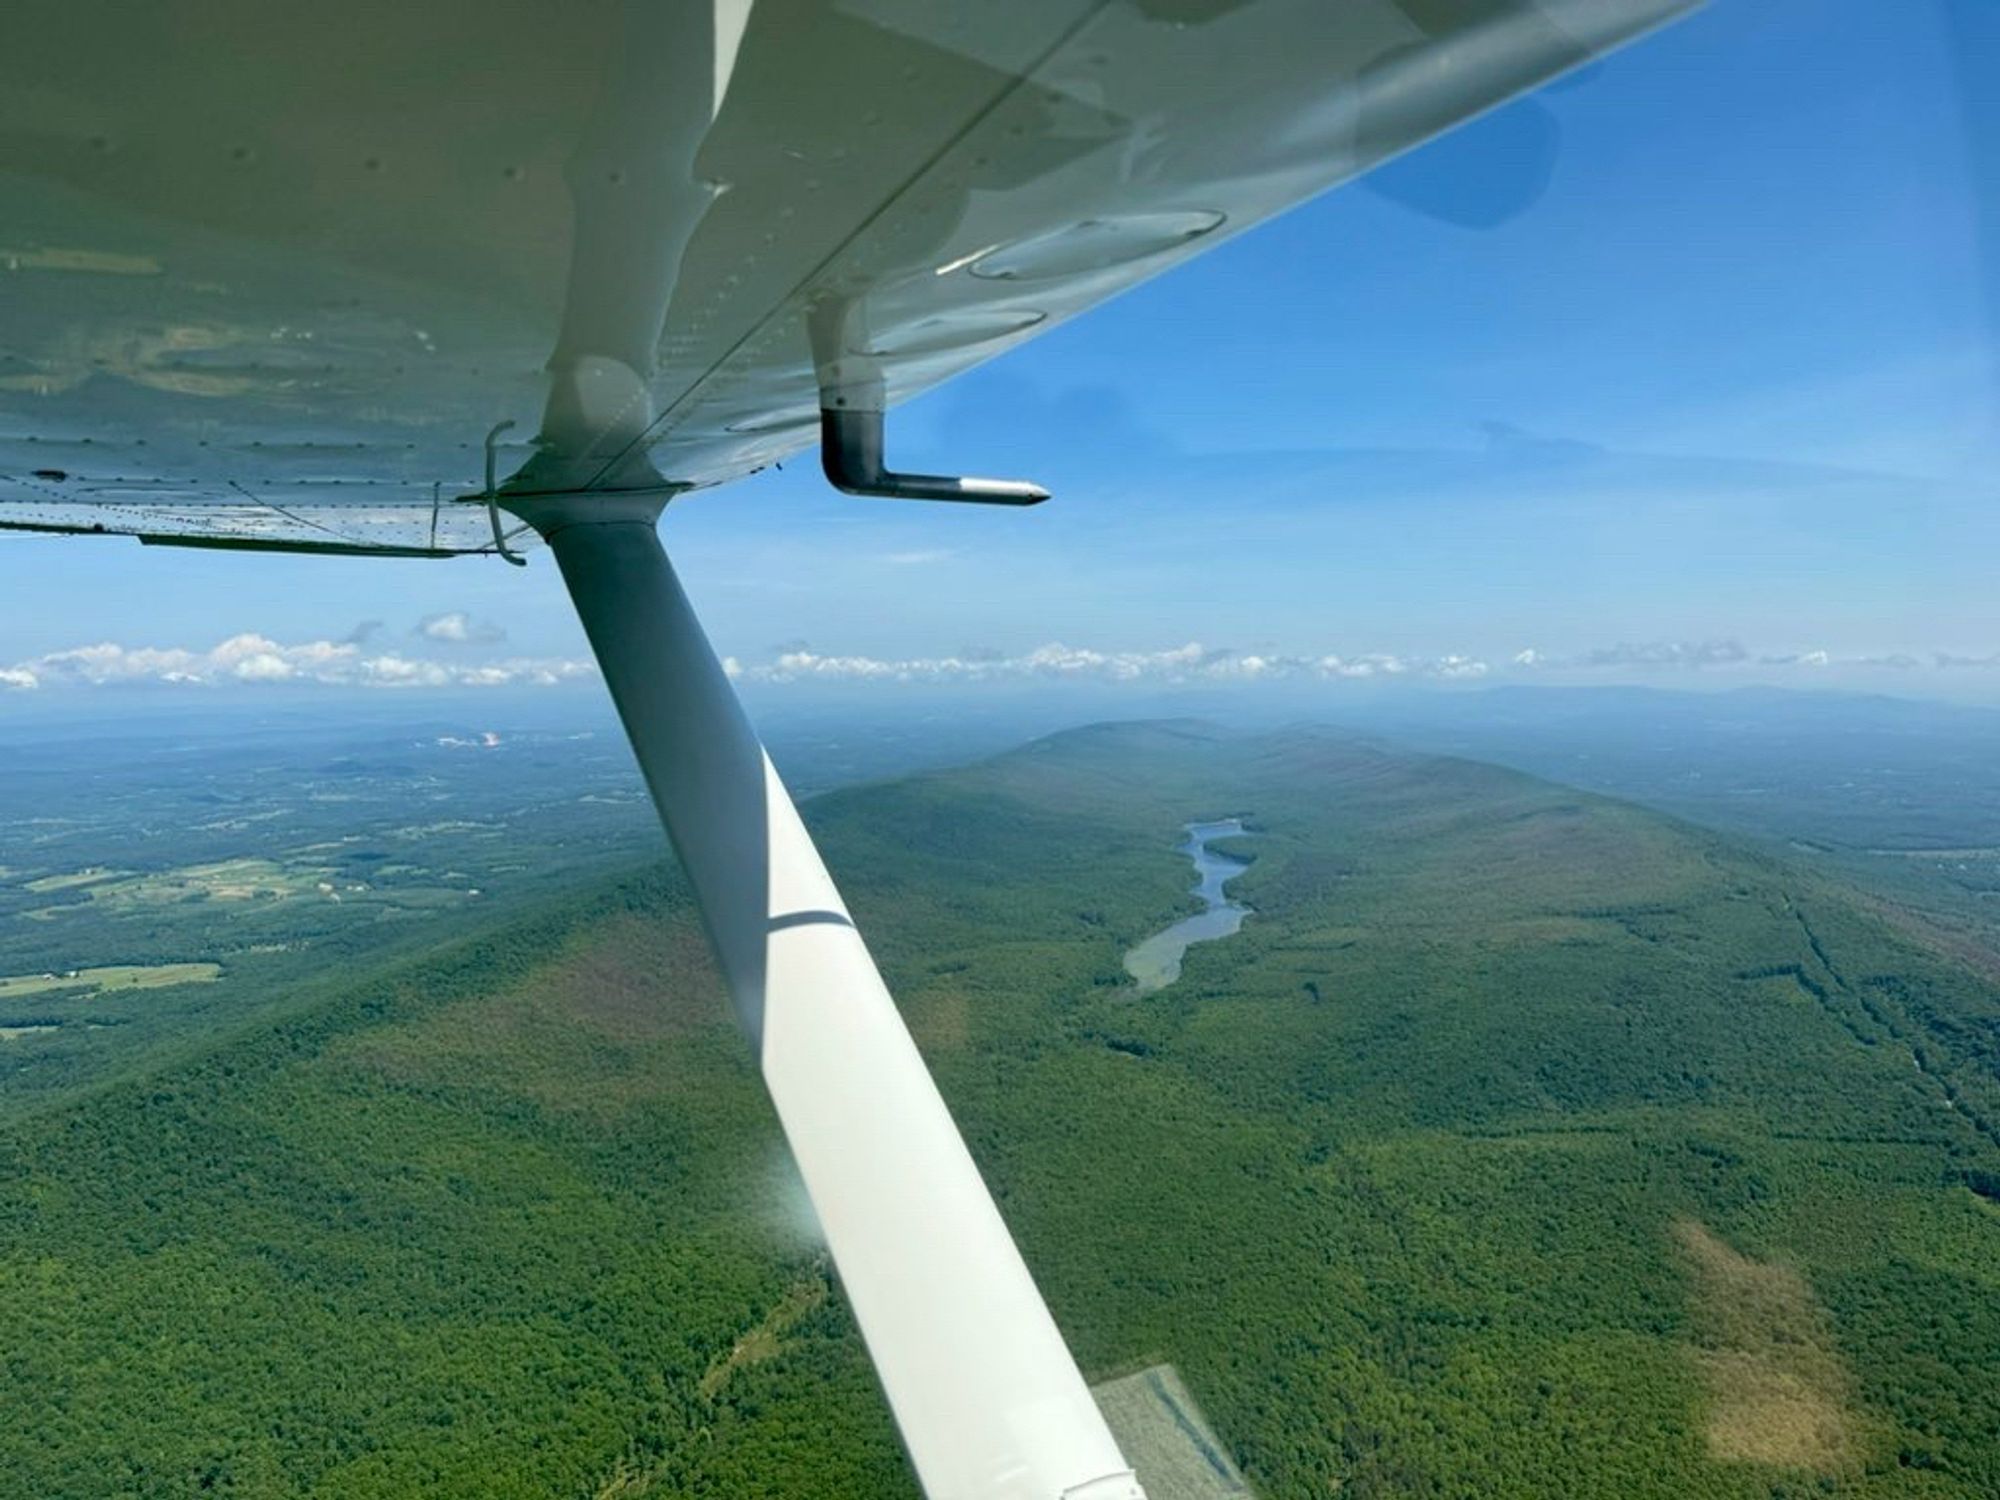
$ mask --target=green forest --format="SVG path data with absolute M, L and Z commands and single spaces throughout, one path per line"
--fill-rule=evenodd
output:
M 1255 1490 L 1269 1500 L 1339 1497 L 1989 1497 L 2000 1493 L 2000 956 L 1932 933 L 1921 913 L 1757 846 L 1519 774 L 1307 730 L 1251 736 L 1180 723 L 1078 729 L 975 766 L 825 794 L 808 818 L 1075 1353 L 1093 1380 L 1171 1362 Z M 360 943 L 152 1064 L 39 1091 L 0 1131 L 0 1496 L 66 1497 L 915 1497 L 894 1433 L 677 876 L 665 867 L 617 872 L 370 970 Z M 1242 933 L 1190 949 L 1180 982 L 1140 999 L 1120 963 L 1127 947 L 1192 909 L 1183 824 L 1240 816 Z

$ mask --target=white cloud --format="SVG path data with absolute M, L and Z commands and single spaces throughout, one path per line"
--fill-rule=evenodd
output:
M 1399 657 L 1382 653 L 1345 658 L 1335 655 L 1328 655 L 1319 659 L 1316 666 L 1320 675 L 1333 678 L 1366 679 L 1381 677 L 1398 677 L 1410 672 L 1410 664 Z
M 882 560 L 890 565 L 907 567 L 930 565 L 946 561 L 956 555 L 952 549 L 929 549 L 893 552 L 884 555 Z
M 895 658 L 817 653 L 803 647 L 779 651 L 767 664 L 745 664 L 732 656 L 724 667 L 733 678 L 774 684 L 814 681 L 954 683 L 1037 679 L 1118 683 L 1226 683 L 1338 681 L 1369 682 L 1420 681 L 1467 683 L 1493 678 L 1496 666 L 1479 656 L 1457 653 L 1429 656 L 1377 653 L 1302 655 L 1212 649 L 1196 643 L 1155 651 L 1106 651 L 1053 643 L 1013 656 L 968 649 L 948 656 Z M 1497 671 L 1521 673 L 1589 673 L 1620 681 L 1657 672 L 1733 671 L 1818 673 L 1843 668 L 1915 668 L 2000 669 L 2000 653 L 1990 657 L 1935 655 L 1925 659 L 1904 655 L 1842 656 L 1823 649 L 1757 654 L 1732 638 L 1627 643 L 1570 654 L 1555 654 L 1533 647 L 1516 652 Z
M 1158 651 L 1106 651 L 1051 643 L 1012 657 L 978 650 L 937 657 L 883 658 L 859 655 L 826 655 L 803 649 L 780 652 L 769 664 L 745 666 L 731 658 L 724 666 L 733 676 L 773 683 L 819 680 L 921 682 L 973 682 L 1003 680 L 1043 680 L 1126 682 L 1249 682 L 1273 680 L 1364 679 L 1408 676 L 1458 680 L 1482 677 L 1489 669 L 1485 662 L 1461 654 L 1435 658 L 1405 658 L 1384 654 L 1308 657 L 1211 649 L 1192 642 Z
M 1512 658 L 1514 666 L 1524 669 L 1601 670 L 1658 670 L 1693 669 L 1744 664 L 1752 660 L 1748 650 L 1733 638 L 1702 641 L 1623 642 L 1568 656 L 1556 656 L 1534 649 L 1522 650 Z
M 230 637 L 204 652 L 181 647 L 128 646 L 108 641 L 52 653 L 0 668 L 0 687 L 23 689 L 60 685 L 95 687 L 152 684 L 192 687 L 287 684 L 397 688 L 548 686 L 595 675 L 596 667 L 588 660 L 513 658 L 479 664 L 445 662 L 393 652 L 369 653 L 356 641 L 311 641 L 287 645 L 253 632 Z
M 1934 653 L 1923 657 L 1905 652 L 1879 652 L 1845 656 L 1823 649 L 1773 651 L 1754 654 L 1733 638 L 1693 642 L 1662 641 L 1620 644 L 1569 655 L 1554 655 L 1535 649 L 1522 650 L 1512 658 L 1513 667 L 1525 671 L 1641 673 L 1659 671 L 1723 669 L 1768 673 L 1773 670 L 1815 673 L 1837 669 L 1913 671 L 1927 668 L 2000 668 L 2000 653 L 1980 658 Z
M 271 653 L 260 653 L 239 661 L 233 666 L 233 675 L 244 681 L 282 681 L 294 676 L 295 668 L 282 657 Z
M 492 623 L 474 621 L 465 611 L 454 611 L 424 617 L 415 633 L 428 640 L 445 644 L 492 644 L 505 640 L 506 634 L 504 628 Z
M 1625 643 L 1587 653 L 1581 664 L 1595 667 L 1694 668 L 1737 665 L 1749 659 L 1749 653 L 1742 643 L 1733 639 L 1717 639 L 1696 642 L 1668 641 Z
M 368 659 L 358 664 L 363 680 L 386 686 L 445 686 L 450 680 L 449 670 L 439 663 L 410 659 L 391 653 Z
M 1374 653 L 1305 655 L 1210 648 L 1196 641 L 1158 650 L 1109 651 L 1054 642 L 1014 655 L 974 648 L 939 656 L 892 657 L 820 653 L 796 642 L 761 664 L 725 656 L 722 669 L 731 680 L 765 684 L 856 682 L 910 683 L 1055 682 L 1210 684 L 1421 681 L 1467 683 L 1492 678 L 1495 668 L 1482 658 L 1462 653 L 1426 656 Z M 555 686 L 598 675 L 588 659 L 512 657 L 481 662 L 433 657 L 418 651 L 372 650 L 352 639 L 282 643 L 257 633 L 242 633 L 204 650 L 99 642 L 0 666 L 0 691 L 135 685 L 245 689 L 275 685 L 431 690 Z M 2000 656 L 1886 654 L 1845 656 L 1822 650 L 1757 654 L 1727 639 L 1713 641 L 1628 643 L 1565 656 L 1527 648 L 1511 656 L 1501 672 L 1580 672 L 1619 677 L 1656 671 L 1718 670 L 1820 672 L 1839 668 L 2000 670 Z

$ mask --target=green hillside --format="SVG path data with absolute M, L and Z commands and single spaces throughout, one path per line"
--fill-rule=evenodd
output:
M 1308 730 L 1249 739 L 1185 724 L 1074 731 L 977 767 L 827 795 L 810 808 L 829 858 L 1081 1362 L 1094 1379 L 1170 1361 L 1265 1497 L 2000 1495 L 2000 989 L 1979 953 L 1931 951 L 1852 889 L 1651 813 L 1476 764 L 1413 758 Z M 0 1495 L 899 1498 L 915 1491 L 678 884 L 643 875 L 378 975 L 329 974 L 202 1055 L 42 1107 L 0 1135 Z M 1120 955 L 1187 908 L 1184 822 L 1241 815 L 1253 864 L 1232 889 L 1256 911 L 1239 936 L 1191 949 L 1179 984 L 1136 999 Z

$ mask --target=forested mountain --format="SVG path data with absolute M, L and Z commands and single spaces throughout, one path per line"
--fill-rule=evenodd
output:
M 2000 983 L 1981 952 L 1937 952 L 1881 902 L 1824 874 L 1630 806 L 1470 762 L 1419 757 L 1316 731 L 1242 737 L 1190 723 L 1075 730 L 976 766 L 828 794 L 808 809 L 825 849 L 1051 1305 L 1093 1379 L 1171 1361 L 1263 1496 L 1991 1496 L 2000 1488 Z M 0 1134 L 0 1495 L 898 1498 L 915 1490 L 676 877 L 634 873 L 379 973 L 327 972 L 189 1056 L 47 1099 Z M 1140 999 L 1120 963 L 1125 949 L 1188 910 L 1184 823 L 1242 817 L 1241 934 L 1190 949 L 1180 982 Z

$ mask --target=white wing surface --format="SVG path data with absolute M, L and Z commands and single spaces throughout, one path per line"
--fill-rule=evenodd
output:
M 336 6 L 292 0 L 13 0 L 0 67 L 0 524 L 345 549 L 491 550 L 482 493 L 485 434 L 511 420 L 498 471 L 514 490 L 713 487 L 811 445 L 821 404 L 892 405 L 1689 8 L 1690 0 L 763 0 L 711 6 L 679 0 L 359 0 Z

